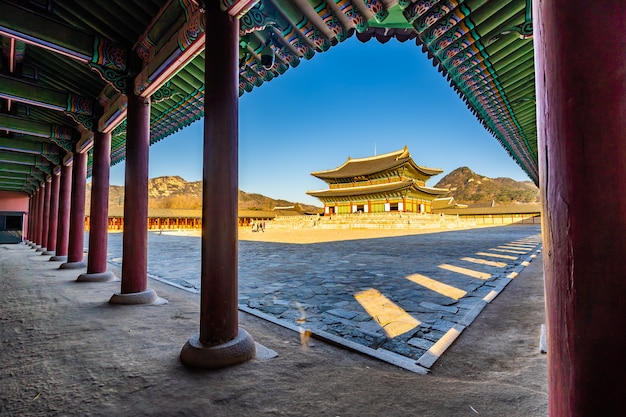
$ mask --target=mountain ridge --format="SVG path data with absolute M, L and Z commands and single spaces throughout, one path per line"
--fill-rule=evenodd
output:
M 202 181 L 195 181 L 189 182 L 179 176 L 162 176 L 149 179 L 148 184 L 148 208 L 179 209 L 202 209 Z M 321 207 L 280 199 L 276 199 L 256 193 L 248 193 L 239 189 L 238 210 L 257 210 L 270 211 L 277 207 L 287 207 L 292 206 L 303 211 L 319 211 Z M 109 185 L 109 208 L 121 208 L 124 204 L 124 186 Z M 87 184 L 86 203 L 89 208 L 91 184 Z
M 516 181 L 510 178 L 504 177 L 491 178 L 479 174 L 464 166 L 454 170 L 442 178 L 435 187 L 440 188 L 447 188 L 451 192 L 441 197 L 454 197 L 456 202 L 460 204 L 476 204 L 492 202 L 496 204 L 515 204 L 536 203 L 540 201 L 540 195 L 538 187 L 530 181 Z
M 441 197 L 454 197 L 458 204 L 475 204 L 493 202 L 500 204 L 535 203 L 539 201 L 539 189 L 530 181 L 524 181 L 520 182 L 506 177 L 490 178 L 476 173 L 467 167 L 461 167 L 454 170 L 442 178 L 435 187 L 440 188 L 447 188 L 451 192 Z M 179 176 L 162 176 L 149 179 L 148 186 L 149 208 L 178 209 L 202 209 L 202 181 L 195 181 L 189 182 Z M 239 189 L 238 210 L 257 210 L 270 211 L 277 207 L 286 207 L 293 206 L 307 212 L 318 212 L 322 209 L 317 206 L 268 197 L 257 193 L 249 193 Z M 122 208 L 124 203 L 124 186 L 110 185 L 109 190 L 109 209 Z M 86 204 L 89 208 L 91 184 L 87 184 Z

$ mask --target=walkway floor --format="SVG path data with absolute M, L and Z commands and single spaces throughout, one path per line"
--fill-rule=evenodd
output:
M 204 371 L 186 369 L 178 359 L 178 353 L 189 337 L 197 332 L 199 303 L 197 295 L 154 280 L 149 285 L 170 302 L 161 306 L 113 306 L 106 302 L 119 288 L 119 283 L 76 283 L 77 271 L 57 270 L 58 264 L 22 245 L 0 245 L 0 415 L 112 415 L 121 416 L 156 415 L 241 416 L 245 415 L 332 416 L 541 416 L 547 414 L 545 355 L 539 353 L 540 326 L 544 322 L 541 256 L 520 272 L 499 296 L 485 306 L 481 313 L 431 368 L 429 375 L 421 375 L 315 339 L 303 340 L 300 334 L 245 313 L 240 313 L 240 323 L 256 341 L 278 353 L 275 359 L 258 359 L 226 370 Z M 290 251 L 306 250 L 304 245 L 291 245 Z M 397 271 L 403 278 L 417 272 Z M 468 245 L 470 239 L 459 243 L 460 247 Z M 283 281 L 273 273 L 276 283 Z

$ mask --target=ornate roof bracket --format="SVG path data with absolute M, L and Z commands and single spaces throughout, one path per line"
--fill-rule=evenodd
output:
M 93 116 L 89 115 L 79 114 L 68 112 L 66 112 L 66 116 L 67 115 L 73 119 L 78 125 L 80 125 L 85 129 L 91 131 L 94 129 L 94 121 Z
M 126 92 L 128 83 L 127 81 L 128 75 L 127 73 L 119 71 L 99 65 L 91 63 L 89 63 L 89 67 L 93 70 L 98 73 L 101 78 L 108 83 L 119 92 L 122 93 Z
M 180 29 L 169 38 L 156 41 L 149 38 L 149 33 L 145 34 L 135 47 L 135 51 L 143 60 L 143 68 L 134 81 L 135 93 L 143 97 L 148 97 L 155 93 L 168 80 L 189 62 L 204 50 L 205 40 L 205 27 L 204 10 L 191 2 L 181 0 L 179 6 L 183 8 L 184 21 L 179 23 Z
M 381 23 L 390 15 L 384 4 L 382 0 L 363 0 L 368 9 L 373 15 L 374 19 L 379 23 Z
M 176 90 L 172 85 L 170 81 L 168 81 L 159 88 L 151 97 L 151 103 L 158 103 L 170 98 L 176 95 L 182 94 Z
M 110 132 L 117 128 L 126 118 L 126 111 L 128 102 L 127 95 L 121 94 L 111 103 L 109 103 L 107 108 L 98 122 L 98 131 L 106 133 Z
M 340 21 L 337 16 L 325 1 L 321 0 L 307 0 L 310 5 L 312 6 L 316 13 L 322 20 L 328 29 L 330 31 L 337 41 L 342 42 L 350 36 L 350 34 Z
M 335 4 L 339 7 L 340 11 L 342 12 L 355 28 L 358 33 L 364 32 L 368 27 L 367 20 L 351 0 L 334 0 Z

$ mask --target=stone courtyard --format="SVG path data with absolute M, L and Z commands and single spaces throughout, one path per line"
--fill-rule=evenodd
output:
M 419 373 L 424 373 L 494 297 L 535 257 L 541 243 L 539 225 L 520 225 L 457 230 L 365 239 L 345 240 L 303 244 L 239 240 L 239 309 L 301 333 L 303 338 L 314 337 L 345 346 Z M 148 271 L 152 277 L 198 294 L 200 286 L 200 237 L 172 234 L 150 233 Z M 109 259 L 112 264 L 121 264 L 122 248 L 122 234 L 109 234 Z M 278 233 L 268 228 L 262 238 Z

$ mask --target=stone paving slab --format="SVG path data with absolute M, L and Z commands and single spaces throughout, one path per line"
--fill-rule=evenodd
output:
M 366 353 L 416 372 L 432 366 L 445 350 L 478 315 L 535 256 L 541 245 L 540 227 L 535 224 L 451 231 L 384 238 L 302 244 L 239 241 L 239 302 L 242 310 L 264 317 L 273 317 L 276 323 Z M 197 293 L 200 287 L 200 238 L 149 233 L 148 271 L 151 276 Z M 121 264 L 122 234 L 109 234 L 109 262 Z

